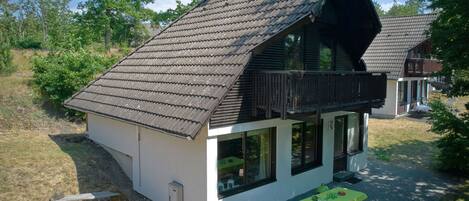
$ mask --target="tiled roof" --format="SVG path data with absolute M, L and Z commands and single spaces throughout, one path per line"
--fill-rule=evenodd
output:
M 89 85 L 65 102 L 66 107 L 106 116 L 144 126 L 177 136 L 194 138 L 201 128 L 208 120 L 211 114 L 237 79 L 244 69 L 251 56 L 251 51 L 257 46 L 298 21 L 312 14 L 316 0 L 206 0 L 129 55 Z
M 363 57 L 367 65 L 369 71 L 378 71 L 391 72 L 388 76 L 389 79 L 397 79 L 402 76 L 405 60 L 409 50 L 424 41 L 428 39 L 426 32 L 429 28 L 432 21 L 436 19 L 437 14 L 426 14 L 424 15 L 396 17 L 389 17 L 381 18 L 382 28 L 381 32 L 376 37 L 366 52 Z

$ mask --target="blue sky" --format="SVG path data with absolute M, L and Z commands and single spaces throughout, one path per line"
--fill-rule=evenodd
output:
M 146 7 L 156 11 L 160 11 L 169 9 L 170 8 L 175 8 L 176 4 L 176 0 L 155 0 L 154 3 L 147 5 Z M 395 0 L 377 0 L 377 2 L 381 4 L 382 8 L 387 11 L 393 4 Z M 82 2 L 86 0 L 71 0 L 70 5 L 71 10 L 76 10 L 76 8 L 79 2 Z M 182 0 L 183 3 L 188 3 L 192 0 Z M 404 0 L 397 0 L 398 4 L 404 2 Z

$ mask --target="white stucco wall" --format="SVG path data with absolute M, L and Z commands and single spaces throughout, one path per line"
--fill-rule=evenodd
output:
M 401 81 L 408 81 L 407 90 L 407 100 L 408 104 L 405 106 L 408 113 L 411 109 L 410 107 L 411 97 L 411 81 L 418 81 L 417 94 L 420 95 L 421 93 L 421 85 L 420 81 L 429 79 L 425 77 L 408 77 L 406 78 L 400 78 L 397 80 L 387 80 L 387 93 L 385 101 L 385 105 L 381 108 L 376 108 L 372 109 L 372 116 L 375 117 L 393 118 L 400 115 L 397 113 L 398 103 L 399 98 L 398 95 L 398 83 L 401 83 Z M 427 83 L 427 97 L 429 97 L 430 92 L 430 88 Z M 421 102 L 422 97 L 418 96 L 417 99 L 417 105 L 420 105 L 420 100 Z
M 317 168 L 295 175 L 291 176 L 291 125 L 298 121 L 276 119 L 239 124 L 227 127 L 212 129 L 209 130 L 209 137 L 207 145 L 207 200 L 212 201 L 219 200 L 217 195 L 217 176 L 216 172 L 217 156 L 217 136 L 238 132 L 264 128 L 276 127 L 277 140 L 276 151 L 276 181 L 272 183 L 234 195 L 222 199 L 220 200 L 227 201 L 284 201 L 304 193 L 317 187 L 321 184 L 331 182 L 333 177 L 333 164 L 334 118 L 337 116 L 347 114 L 346 112 L 336 112 L 330 113 L 322 114 L 323 124 L 323 165 Z M 357 154 L 350 158 L 348 167 L 354 170 L 361 168 L 366 167 L 366 151 L 362 153 Z M 366 140 L 364 144 L 364 149 L 367 151 Z M 367 140 L 367 131 L 364 137 Z
M 397 80 L 387 80 L 387 90 L 386 95 L 385 104 L 383 107 L 379 108 L 373 108 L 372 111 L 372 115 L 378 117 L 394 118 L 397 114 L 397 95 L 398 93 Z
M 184 201 L 197 201 L 206 200 L 207 193 L 206 184 L 206 157 L 207 129 L 205 126 L 194 141 L 189 140 L 172 136 L 123 122 L 91 114 L 88 114 L 88 128 L 89 138 L 98 143 L 128 155 L 132 158 L 132 176 L 133 186 L 135 190 L 149 198 L 156 201 L 168 201 L 168 182 L 176 181 L 184 185 Z

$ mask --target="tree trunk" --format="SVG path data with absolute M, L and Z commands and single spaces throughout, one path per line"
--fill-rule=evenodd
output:
M 105 31 L 104 40 L 106 52 L 107 51 L 109 52 L 110 51 L 111 41 L 111 29 L 109 24 L 108 24 Z

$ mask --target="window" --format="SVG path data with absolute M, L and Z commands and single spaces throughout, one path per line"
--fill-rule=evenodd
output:
M 275 132 L 274 128 L 268 128 L 244 132 L 231 134 L 219 137 L 218 142 L 218 160 L 217 164 L 218 172 L 218 191 L 220 197 L 226 196 L 238 193 L 275 180 Z
M 319 67 L 320 71 L 330 71 L 334 70 L 335 64 L 335 58 L 336 42 L 335 31 L 333 27 L 329 25 L 325 24 L 319 24 L 319 37 L 320 41 L 319 46 Z
M 428 81 L 426 80 L 422 80 L 422 96 L 425 100 L 427 98 L 428 92 Z
M 364 121 L 363 118 L 363 114 L 359 113 L 353 113 L 355 114 L 350 114 L 348 117 L 348 126 L 349 124 L 348 133 L 348 140 L 347 153 L 352 154 L 363 151 L 363 125 Z
M 320 44 L 320 70 L 323 71 L 327 71 L 332 70 L 332 49 L 324 43 L 322 41 Z
M 413 102 L 417 101 L 417 94 L 418 96 L 417 91 L 418 81 L 411 81 L 411 101 Z
M 407 85 L 407 81 L 401 81 L 403 82 L 398 82 L 398 92 L 399 103 L 402 107 L 402 105 L 406 105 L 407 103 L 407 90 L 408 86 Z
M 292 168 L 292 174 L 297 174 L 308 170 L 321 165 L 322 161 L 322 126 L 314 122 L 300 122 L 292 125 L 292 162 L 291 160 Z
M 304 36 L 303 31 L 299 31 L 299 32 L 292 33 L 287 35 L 284 40 L 285 56 L 286 56 L 285 61 L 285 69 L 288 70 L 304 70 L 303 58 L 304 44 Z

